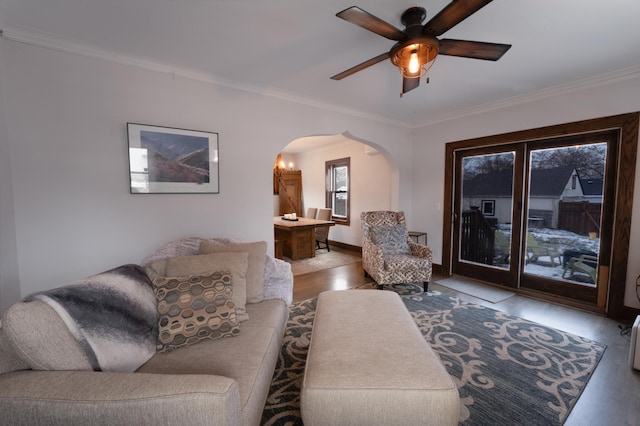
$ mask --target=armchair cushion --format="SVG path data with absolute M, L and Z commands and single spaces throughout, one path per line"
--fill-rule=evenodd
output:
M 388 226 L 378 226 L 372 227 L 370 235 L 373 243 L 382 249 L 383 254 L 387 255 L 410 254 L 411 252 L 408 244 L 406 227 L 403 223 L 398 225 Z
M 427 259 L 410 255 L 401 254 L 399 255 L 384 255 L 384 269 L 389 272 L 400 273 L 409 273 L 416 269 L 429 267 L 429 263 Z

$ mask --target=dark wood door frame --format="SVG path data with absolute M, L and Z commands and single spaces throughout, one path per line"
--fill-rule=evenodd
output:
M 453 226 L 453 211 L 455 156 L 456 151 L 489 146 L 505 145 L 511 143 L 553 138 L 608 130 L 619 129 L 619 160 L 615 179 L 616 193 L 612 243 L 609 269 L 606 314 L 610 317 L 629 321 L 639 314 L 640 310 L 624 306 L 624 297 L 627 278 L 627 269 L 635 177 L 640 112 L 619 115 L 563 124 L 447 143 L 445 149 L 445 183 L 444 187 L 442 273 L 450 276 L 452 270 Z

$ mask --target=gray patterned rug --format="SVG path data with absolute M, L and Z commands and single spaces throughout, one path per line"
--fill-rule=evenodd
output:
M 426 339 L 437 353 L 458 387 L 461 399 L 460 425 L 562 425 L 577 401 L 603 354 L 607 346 L 590 340 L 509 315 L 438 292 L 422 293 L 419 286 L 395 286 L 394 290 L 399 292 Z M 301 425 L 299 406 L 299 394 L 315 310 L 316 298 L 292 304 L 282 349 L 263 414 L 262 425 Z

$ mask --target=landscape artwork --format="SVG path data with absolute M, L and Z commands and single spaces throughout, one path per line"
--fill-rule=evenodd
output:
M 219 193 L 218 180 L 218 134 L 216 133 L 128 123 L 130 171 L 130 187 L 131 193 Z

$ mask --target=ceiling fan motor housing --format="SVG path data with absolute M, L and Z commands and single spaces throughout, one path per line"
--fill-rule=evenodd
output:
M 404 33 L 405 37 L 393 46 L 390 51 L 390 58 L 392 63 L 401 69 L 401 72 L 407 77 L 421 77 L 427 72 L 428 68 L 424 66 L 434 60 L 439 51 L 439 41 L 436 37 L 423 33 L 422 23 L 426 17 L 426 10 L 421 7 L 413 7 L 406 10 L 402 15 L 401 19 L 406 28 Z M 420 69 L 414 75 L 408 72 L 411 57 L 413 53 L 417 54 L 418 61 L 421 65 Z

